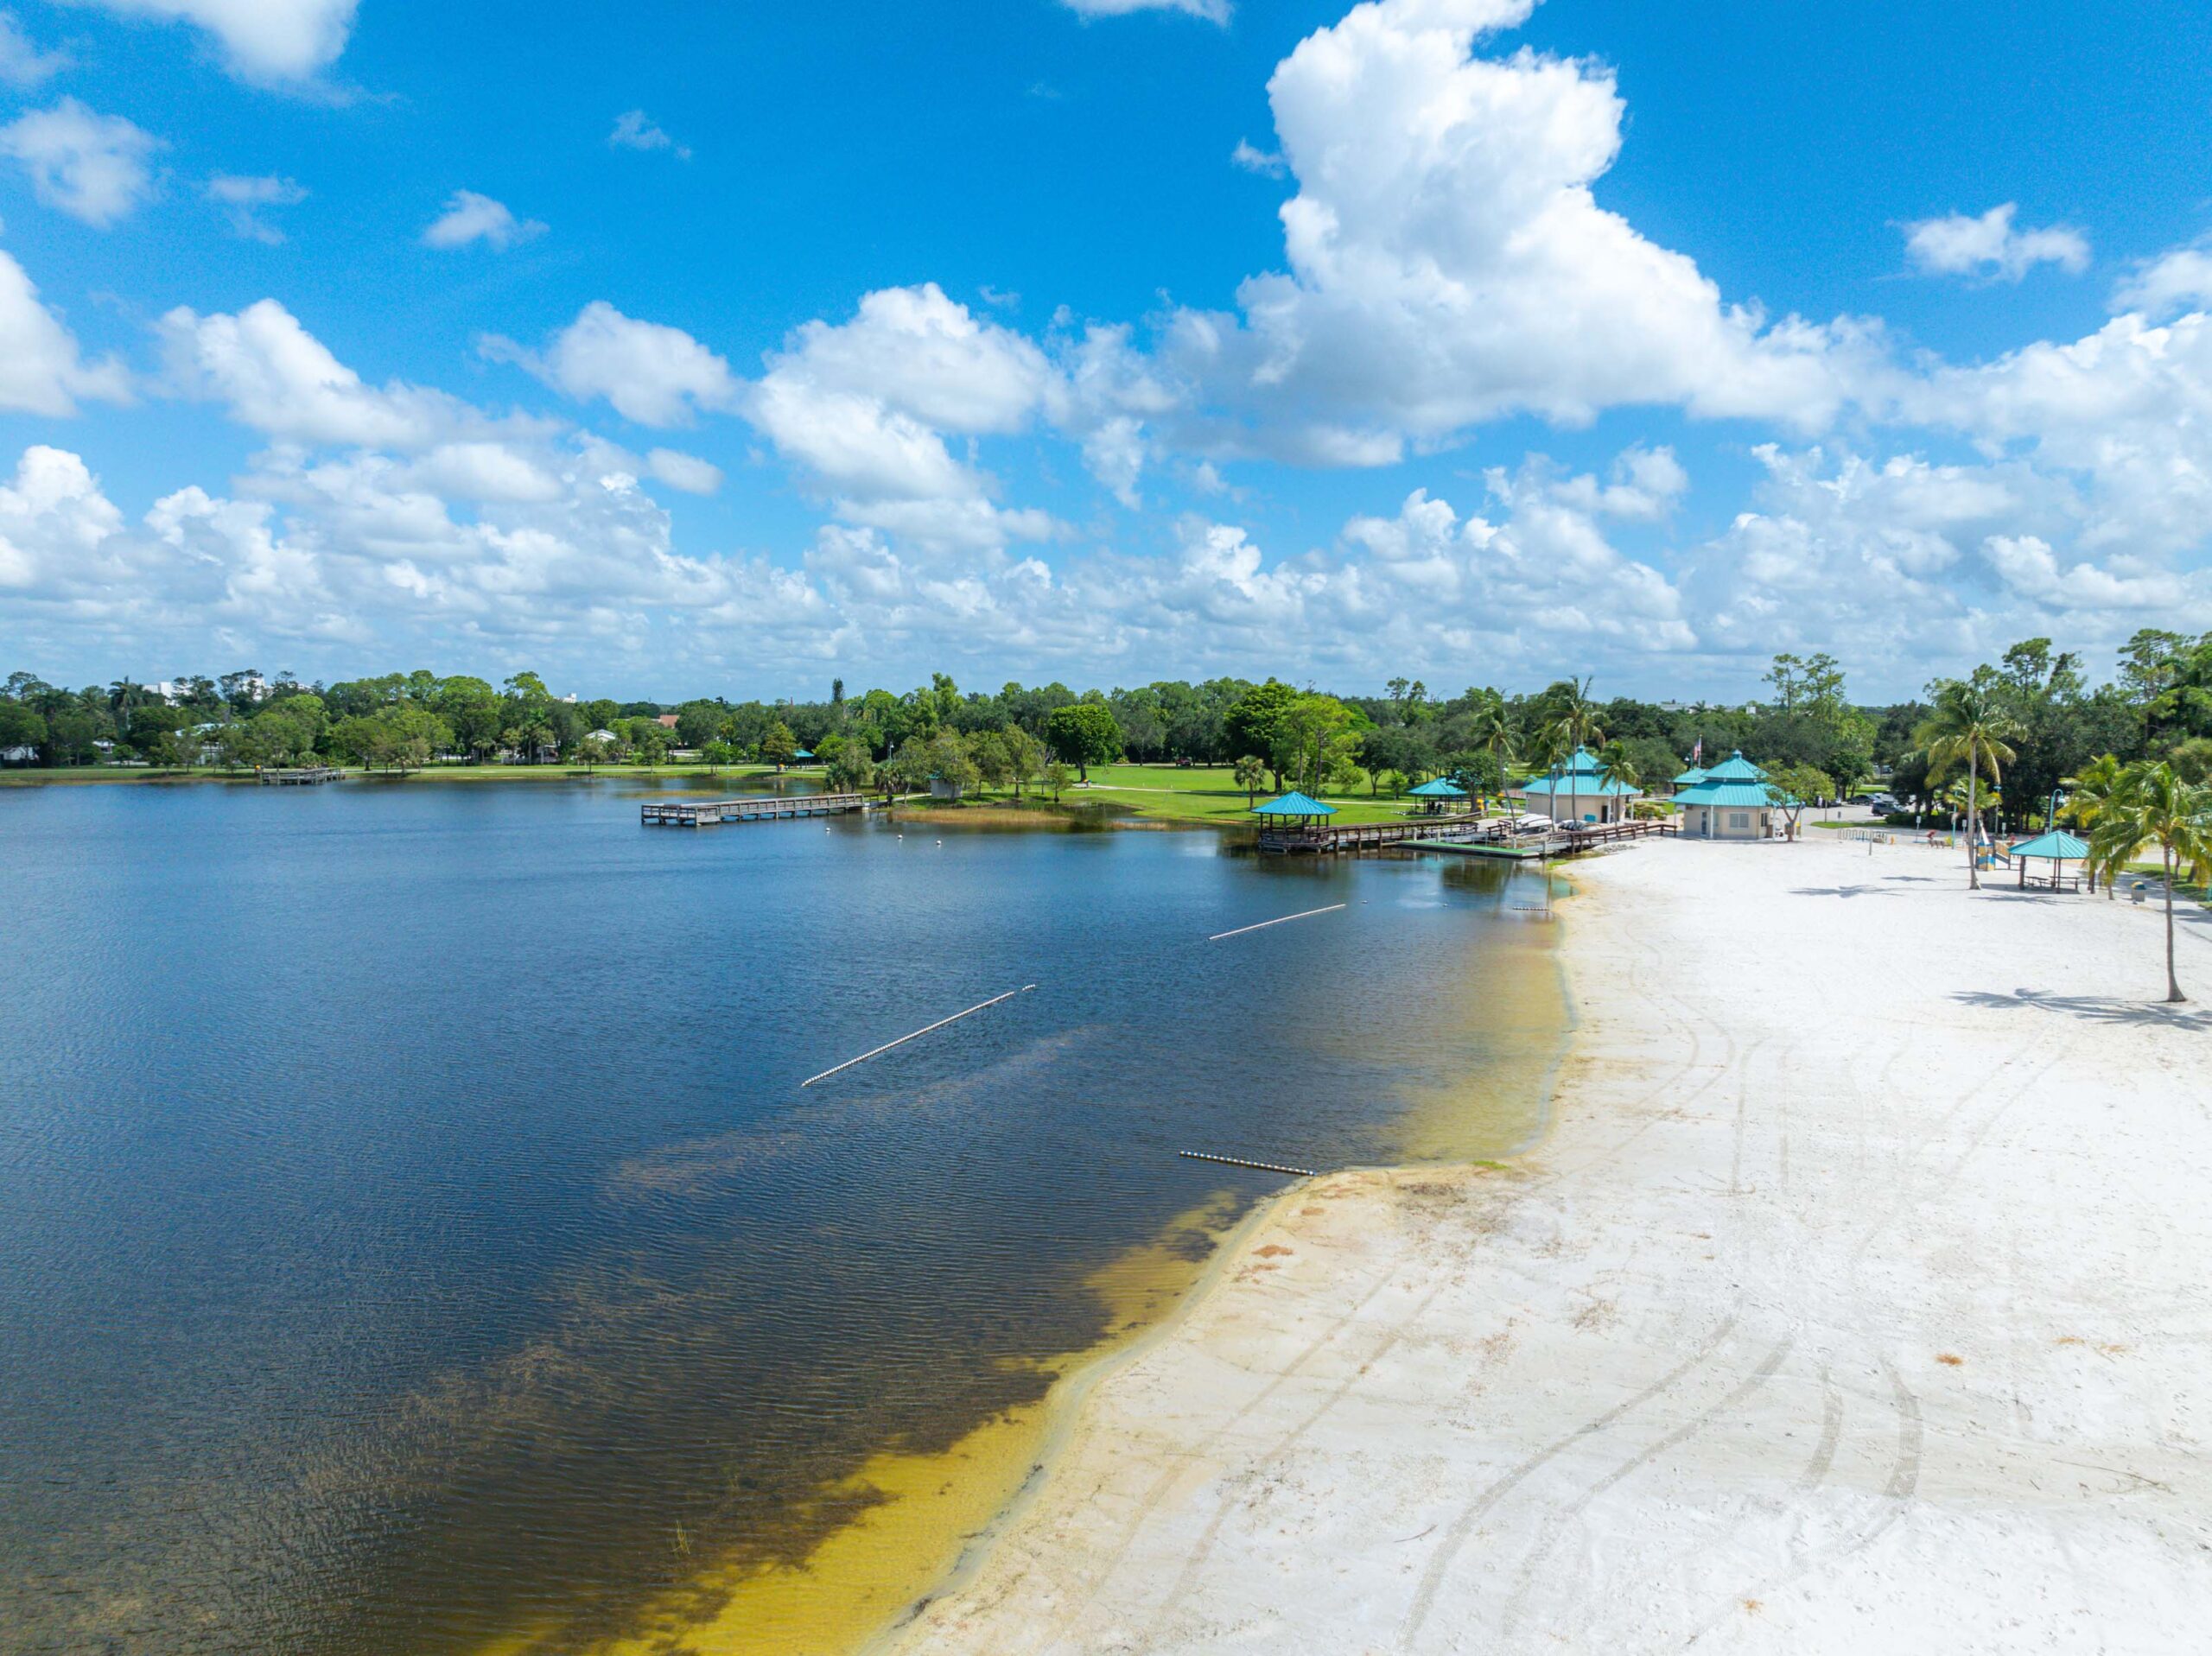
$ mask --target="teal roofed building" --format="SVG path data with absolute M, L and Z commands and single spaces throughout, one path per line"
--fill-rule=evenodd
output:
M 1685 837 L 1726 840 L 1763 840 L 1773 836 L 1775 811 L 1783 802 L 1779 791 L 1769 785 L 1765 771 L 1745 759 L 1738 750 L 1726 761 L 1698 773 L 1698 780 L 1679 788 L 1674 802 L 1682 813 L 1681 833 Z
M 1509 795 L 1520 798 L 1526 809 L 1544 813 L 1556 822 L 1568 823 L 1609 823 L 1625 820 L 1634 802 L 1644 796 L 1640 790 L 1604 774 L 1602 763 L 1589 749 L 1581 746 L 1561 766 L 1530 777 L 1507 789 Z
M 1465 803 L 1468 797 L 1466 790 L 1446 777 L 1439 777 L 1408 790 L 1408 796 L 1419 802 L 1426 813 L 1435 814 L 1448 811 L 1455 803 Z
M 1256 805 L 1251 813 L 1260 819 L 1258 848 L 1263 852 L 1281 853 L 1323 850 L 1329 835 L 1323 832 L 1336 808 L 1297 790 Z
M 1294 791 L 1253 807 L 1253 814 L 1267 820 L 1270 825 L 1300 822 L 1319 823 L 1336 813 L 1336 808 L 1299 791 Z

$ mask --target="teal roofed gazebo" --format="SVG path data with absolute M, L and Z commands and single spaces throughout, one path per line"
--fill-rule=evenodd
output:
M 1336 808 L 1299 791 L 1293 791 L 1253 808 L 1253 814 L 1267 820 L 1267 825 L 1287 827 L 1306 823 L 1317 824 L 1326 817 L 1335 814 Z
M 1420 801 L 1427 812 L 1433 814 L 1446 810 L 1452 802 L 1467 800 L 1467 791 L 1446 777 L 1438 777 L 1409 790 L 1408 797 Z
M 1329 836 L 1321 832 L 1336 809 L 1297 790 L 1253 807 L 1253 813 L 1260 821 L 1258 847 L 1263 853 L 1322 850 Z
M 2019 885 L 2024 891 L 2027 885 L 2028 860 L 2046 860 L 2051 864 L 2050 890 L 2078 889 L 2078 876 L 2067 876 L 2064 864 L 2086 861 L 2090 849 L 2086 842 L 2065 831 L 2055 828 L 2011 847 L 2010 856 L 2019 864 Z

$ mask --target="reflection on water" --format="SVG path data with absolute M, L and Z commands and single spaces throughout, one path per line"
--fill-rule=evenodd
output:
M 1218 1231 L 1278 1181 L 1176 1158 L 1185 1146 L 1321 1165 L 1414 1154 L 1497 1154 L 1529 1136 L 1560 1014 L 1545 936 L 1491 865 L 1427 859 L 1284 862 L 1227 855 L 1208 834 L 935 833 L 849 818 L 683 831 L 639 828 L 633 789 L 578 786 L 34 790 L 0 799 L 0 872 L 14 906 L 0 989 L 0 1650 L 353 1653 L 569 1650 L 709 1625 L 734 1649 L 837 1626 L 869 1596 L 907 1592 L 916 1525 L 967 1530 L 1027 1474 L 1045 1393 L 1068 1359 L 1141 1319 L 1197 1269 Z M 1038 990 L 801 1093 L 799 1079 L 938 1017 L 1027 981 Z M 1208 934 L 1332 901 L 1344 911 L 1211 945 Z

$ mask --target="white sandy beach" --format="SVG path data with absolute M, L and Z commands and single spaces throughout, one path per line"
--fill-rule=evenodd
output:
M 1649 843 L 1579 867 L 1565 914 L 1567 968 L 1579 1024 L 1548 1136 L 1512 1168 L 1344 1173 L 1291 1191 L 1244 1240 L 1211 1290 L 1090 1394 L 1051 1470 L 957 1587 L 927 1605 L 892 1641 L 901 1653 L 1406 1651 L 2168 1652 L 2212 1646 L 2212 1012 L 2164 1010 L 2157 915 L 2097 897 L 1969 896 L 1952 856 L 1815 839 L 1793 847 Z M 2182 945 L 2184 986 L 2212 998 L 2212 929 L 2193 921 Z

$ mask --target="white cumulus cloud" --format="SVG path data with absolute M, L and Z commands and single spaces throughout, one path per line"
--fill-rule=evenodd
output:
M 263 209 L 296 205 L 306 200 L 308 193 L 294 181 L 286 177 L 219 174 L 210 179 L 205 189 L 208 199 L 223 207 L 235 235 L 275 246 L 285 241 L 284 232 L 263 217 Z
M 125 118 L 99 115 L 73 97 L 64 97 L 50 109 L 26 113 L 0 130 L 0 151 L 22 164 L 40 201 L 97 227 L 106 228 L 131 213 L 154 187 L 148 160 L 161 142 Z
M 2201 243 L 2169 251 L 2141 263 L 2116 286 L 2113 301 L 2115 311 L 2139 311 L 2154 320 L 2163 320 L 2183 310 L 2200 310 L 2212 306 L 2212 246 Z
M 1955 213 L 1905 225 L 1907 255 L 1916 268 L 1928 273 L 1966 276 L 1988 281 L 2018 282 L 2038 263 L 2050 263 L 2072 275 L 2087 269 L 2091 256 L 2088 240 L 2078 231 L 2064 225 L 2019 229 L 2014 224 L 2018 204 L 2007 201 L 1976 217 Z
M 804 466 L 832 499 L 841 517 L 938 547 L 994 548 L 1011 538 L 1036 539 L 1052 533 L 1051 519 L 1039 511 L 1006 511 L 994 504 L 995 479 L 951 451 L 945 434 L 972 438 L 1025 429 L 1058 391 L 1055 371 L 1041 350 L 1025 337 L 976 316 L 934 285 L 875 291 L 862 297 L 855 317 L 842 324 L 812 321 L 796 330 L 747 399 L 746 415 L 785 457 Z
M 85 592 L 116 572 L 112 560 L 103 555 L 104 549 L 122 526 L 122 515 L 105 497 L 80 456 L 44 445 L 33 445 L 21 454 L 12 482 L 0 483 L 0 592 L 41 592 L 58 598 Z
M 717 492 L 724 479 L 720 468 L 700 458 L 664 447 L 655 447 L 646 455 L 646 466 L 650 474 L 658 480 L 686 493 L 705 496 Z
M 70 57 L 64 51 L 42 52 L 25 33 L 13 12 L 0 11 L 0 83 L 23 88 L 37 86 L 71 64 Z
M 211 36 L 219 47 L 226 66 L 237 78 L 264 84 L 301 81 L 310 78 L 340 55 L 349 35 L 359 0 L 73 0 L 76 3 L 95 5 L 115 15 L 189 23 Z
M 472 190 L 458 189 L 449 198 L 442 214 L 425 229 L 421 238 L 424 245 L 439 250 L 455 250 L 480 241 L 496 251 L 503 251 L 518 243 L 543 234 L 549 226 L 537 220 L 520 219 L 502 202 Z
M 53 417 L 73 414 L 79 398 L 120 402 L 130 398 L 130 378 L 125 370 L 111 358 L 88 365 L 82 359 L 79 344 L 59 317 L 41 302 L 35 287 L 19 263 L 0 251 L 0 409 Z
M 602 300 L 588 303 L 570 324 L 556 334 L 543 354 L 531 352 L 498 335 L 480 339 L 478 349 L 490 359 L 512 362 L 580 403 L 603 397 L 626 418 L 645 426 L 666 427 L 690 424 L 700 413 L 731 410 L 740 401 L 741 385 L 724 358 L 679 328 L 631 318 Z
M 1267 176 L 1281 178 L 1287 173 L 1287 166 L 1281 153 L 1260 149 L 1245 139 L 1240 138 L 1230 155 L 1231 163 L 1242 169 Z
M 273 437 L 293 442 L 419 447 L 478 421 L 472 409 L 443 393 L 395 382 L 379 390 L 365 383 L 275 300 L 264 299 L 233 314 L 201 315 L 181 307 L 162 316 L 156 328 L 166 361 L 169 388 L 179 395 L 221 402 L 238 422 Z
M 1068 9 L 1085 17 L 1125 16 L 1152 10 L 1183 13 L 1219 24 L 1227 24 L 1232 13 L 1230 0 L 1062 0 Z
M 611 146 L 646 152 L 668 150 L 678 159 L 689 161 L 693 154 L 690 147 L 677 143 L 668 133 L 652 120 L 642 109 L 633 109 L 618 115 L 607 141 Z
M 1488 419 L 1522 410 L 1576 424 L 1620 403 L 1673 404 L 1706 416 L 1763 416 L 1817 427 L 1848 395 L 1841 358 L 1861 345 L 1857 327 L 1768 321 L 1755 309 L 1728 304 L 1688 257 L 1656 244 L 1594 201 L 1592 187 L 1618 152 L 1624 107 L 1608 71 L 1524 49 L 1503 59 L 1475 54 L 1478 36 L 1525 20 L 1534 0 L 1375 0 L 1305 39 L 1277 67 L 1268 88 L 1282 155 L 1300 187 L 1281 210 L 1288 270 L 1249 277 L 1237 291 L 1241 314 L 1185 311 L 1174 320 L 1166 358 L 1221 410 L 1227 440 L 1315 464 L 1380 464 Z

